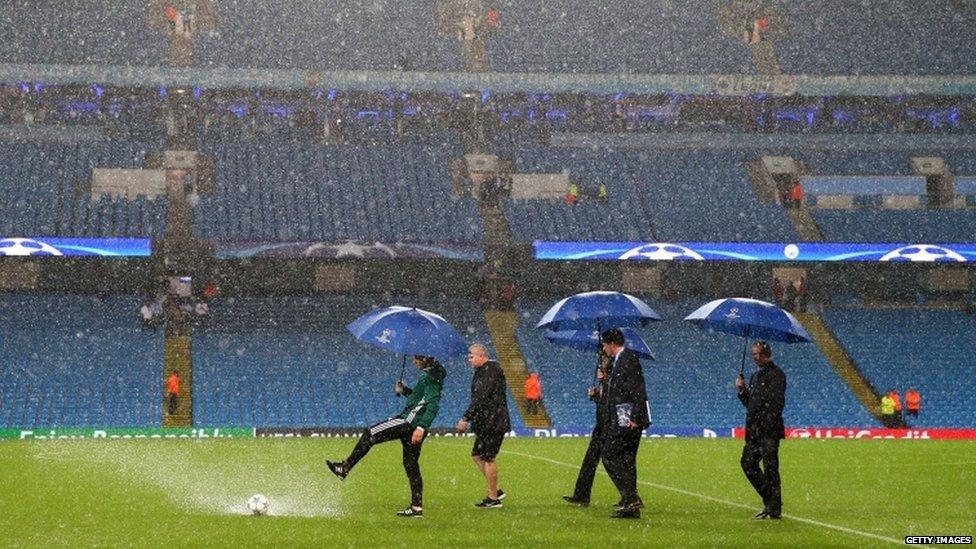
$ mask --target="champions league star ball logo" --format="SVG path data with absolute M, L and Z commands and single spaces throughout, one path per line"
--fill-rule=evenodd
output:
M 0 256 L 63 256 L 62 252 L 46 243 L 26 238 L 9 238 L 0 240 Z
M 892 251 L 881 257 L 880 261 L 885 262 L 966 262 L 965 258 L 955 251 L 942 247 L 934 245 L 923 244 L 902 247 Z
M 703 260 L 703 257 L 694 251 L 686 247 L 680 245 L 669 243 L 654 243 L 644 245 L 630 250 L 621 255 L 618 259 L 643 260 L 671 261 L 692 260 Z

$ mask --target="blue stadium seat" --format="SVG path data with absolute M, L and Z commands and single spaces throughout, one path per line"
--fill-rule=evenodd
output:
M 906 418 L 911 425 L 930 427 L 970 427 L 976 424 L 976 385 L 972 372 L 976 351 L 976 340 L 973 336 L 976 325 L 974 318 L 959 311 L 919 310 L 834 309 L 825 311 L 824 317 L 847 351 L 876 389 L 883 392 L 896 388 L 900 395 L 913 386 L 922 394 L 922 413 L 918 419 Z
M 113 200 L 106 196 L 95 198 L 85 194 L 74 197 L 75 186 L 90 181 L 93 168 L 138 168 L 145 164 L 147 144 L 125 141 L 105 141 L 66 145 L 62 144 L 25 142 L 0 142 L 0 193 L 4 198 L 0 203 L 0 214 L 4 216 L 2 236 L 97 236 L 101 237 L 122 236 L 158 236 L 165 220 L 161 212 L 156 212 L 156 222 L 145 232 L 135 230 L 130 209 L 136 207 L 133 201 L 123 198 Z
M 197 425 L 260 426 L 364 426 L 393 414 L 403 403 L 392 394 L 393 384 L 399 375 L 401 358 L 358 342 L 345 330 L 344 325 L 380 303 L 380 297 L 357 297 L 273 298 L 242 298 L 218 301 L 212 307 L 212 316 L 198 332 L 193 351 L 195 368 L 194 389 L 195 421 Z M 413 305 L 442 313 L 470 341 L 491 342 L 480 310 L 475 304 L 461 300 L 432 298 L 408 301 Z M 461 356 L 443 362 L 449 373 L 435 426 L 451 427 L 464 411 L 469 399 L 470 369 Z M 522 426 L 514 405 L 510 400 L 514 424 Z M 407 384 L 417 376 L 408 363 Z
M 271 143 L 220 143 L 213 146 L 217 173 L 215 195 L 201 202 L 196 211 L 196 219 L 206 219 L 196 232 L 203 237 L 285 241 L 304 239 L 331 241 L 346 239 L 392 242 L 452 242 L 480 244 L 483 238 L 480 215 L 473 199 L 455 196 L 447 173 L 448 151 L 447 147 L 418 144 L 381 145 L 366 147 Z
M 968 210 L 833 210 L 813 209 L 812 213 L 827 240 L 842 242 L 863 242 L 923 244 L 931 244 L 961 242 L 972 242 L 976 233 L 976 212 Z
M 732 383 L 738 372 L 743 343 L 741 339 L 721 334 L 708 334 L 680 320 L 699 304 L 688 302 L 664 303 L 652 301 L 652 306 L 666 319 L 640 331 L 656 355 L 657 361 L 644 361 L 643 365 L 654 425 L 666 427 L 739 427 L 744 423 L 744 410 L 735 395 Z M 519 304 L 520 321 L 518 337 L 530 369 L 539 372 L 544 386 L 544 401 L 556 427 L 589 428 L 594 422 L 594 407 L 586 398 L 586 388 L 593 384 L 595 355 L 552 346 L 534 326 L 550 304 L 527 302 Z M 814 345 L 774 345 L 774 359 L 782 366 L 788 377 L 787 406 L 783 415 L 788 426 L 865 426 L 878 424 L 871 415 L 863 408 Z
M 0 352 L 4 357 L 3 375 L 0 379 L 0 428 L 33 427 L 137 427 L 161 425 L 162 333 L 142 331 L 138 317 L 140 299 L 129 297 L 94 298 L 89 296 L 8 294 L 0 297 Z

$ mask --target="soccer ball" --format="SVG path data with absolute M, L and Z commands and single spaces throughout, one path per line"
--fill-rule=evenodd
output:
M 619 259 L 654 260 L 703 260 L 703 257 L 694 251 L 686 247 L 680 245 L 669 243 L 654 243 L 640 246 L 632 249 L 621 255 Z
M 881 257 L 880 261 L 885 262 L 967 262 L 963 256 L 952 250 L 939 246 L 924 244 L 901 247 L 888 253 Z
M 255 494 L 248 499 L 246 505 L 249 512 L 255 516 L 262 516 L 268 514 L 270 503 L 266 496 L 259 494 Z
M 0 241 L 0 256 L 63 256 L 62 252 L 46 243 L 26 238 L 7 238 Z

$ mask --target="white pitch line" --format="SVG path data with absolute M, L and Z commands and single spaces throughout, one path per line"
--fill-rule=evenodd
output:
M 849 534 L 875 539 L 894 544 L 903 545 L 905 541 L 893 538 L 840 526 L 798 516 L 783 514 L 782 517 L 804 523 Z M 744 509 L 753 510 L 753 506 L 714 497 L 674 487 L 646 481 L 638 481 L 639 484 L 655 488 L 730 506 Z M 502 453 L 538 460 L 561 466 L 577 469 L 578 465 L 515 451 L 501 450 Z M 605 471 L 597 471 L 605 475 Z

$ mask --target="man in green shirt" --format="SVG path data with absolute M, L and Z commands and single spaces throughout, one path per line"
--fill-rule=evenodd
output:
M 327 461 L 327 467 L 343 481 L 353 468 L 369 451 L 373 445 L 394 440 L 400 440 L 403 448 L 403 464 L 410 484 L 412 496 L 411 505 L 403 511 L 397 512 L 400 517 L 423 517 L 422 501 L 423 483 L 418 461 L 421 451 L 421 447 L 431 425 L 437 414 L 446 371 L 434 357 L 415 356 L 413 362 L 422 372 L 415 387 L 411 389 L 398 382 L 395 389 L 397 393 L 405 395 L 407 400 L 402 412 L 398 415 L 370 426 L 365 430 L 348 458 L 340 462 Z

